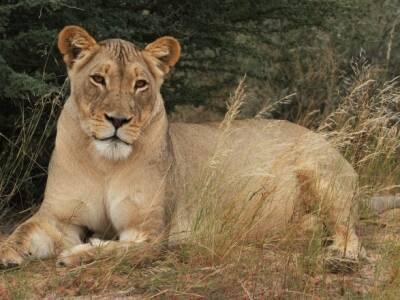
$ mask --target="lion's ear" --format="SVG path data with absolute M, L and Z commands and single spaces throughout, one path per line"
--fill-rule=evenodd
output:
M 84 57 L 86 53 L 96 47 L 97 43 L 93 37 L 86 31 L 82 28 L 78 26 L 65 26 L 58 36 L 58 46 L 59 50 L 63 56 L 66 64 L 68 68 L 71 68 L 74 62 Z
M 155 58 L 156 58 L 158 62 L 158 66 L 164 75 L 170 72 L 171 68 L 176 64 L 179 59 L 181 51 L 181 47 L 178 41 L 172 37 L 166 36 L 160 38 L 146 46 L 145 51 L 147 52 Z

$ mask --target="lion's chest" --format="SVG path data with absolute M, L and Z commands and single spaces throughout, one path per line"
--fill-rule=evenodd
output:
M 107 222 L 110 222 L 117 232 L 120 232 L 143 217 L 141 215 L 142 208 L 146 202 L 147 197 L 145 191 L 138 186 L 133 182 L 123 184 L 123 181 L 110 186 L 105 195 L 105 209 L 107 216 Z
M 101 193 L 84 196 L 87 200 L 82 201 L 81 208 L 76 211 L 78 211 L 83 225 L 98 234 L 109 237 L 116 232 L 120 232 L 131 223 L 138 219 L 138 212 L 140 209 L 141 205 L 145 200 L 145 193 L 134 185 L 134 184 L 122 186 L 118 183 L 113 185 L 108 185 L 103 189 Z

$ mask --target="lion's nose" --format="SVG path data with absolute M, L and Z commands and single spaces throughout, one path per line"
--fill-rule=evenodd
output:
M 127 123 L 132 119 L 130 118 L 128 118 L 116 116 L 111 116 L 107 114 L 105 114 L 106 121 L 107 119 L 115 128 L 116 129 L 120 128 L 122 126 Z

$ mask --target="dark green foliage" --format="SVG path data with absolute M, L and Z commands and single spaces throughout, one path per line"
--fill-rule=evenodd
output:
M 261 61 L 267 59 L 265 51 L 256 47 L 265 44 L 279 48 L 285 46 L 273 34 L 284 34 L 299 27 L 322 26 L 326 25 L 325 19 L 333 16 L 342 5 L 331 1 L 157 1 L 45 1 L 33 0 L 29 1 L 12 1 L 0 7 L 0 33 L 2 37 L 0 44 L 0 60 L 2 68 L 6 68 L 2 85 L 9 86 L 15 78 L 15 73 L 23 74 L 22 83 L 11 87 L 6 91 L 1 86 L 0 96 L 14 99 L 26 96 L 26 88 L 31 86 L 31 92 L 36 96 L 49 87 L 58 85 L 65 79 L 65 70 L 55 47 L 57 32 L 65 25 L 74 24 L 83 26 L 99 40 L 114 37 L 118 37 L 132 41 L 141 46 L 163 35 L 172 35 L 178 38 L 183 46 L 183 58 L 178 68 L 177 79 L 168 84 L 167 90 L 174 90 L 174 98 L 166 96 L 170 108 L 176 103 L 204 103 L 215 88 L 220 89 L 222 85 L 235 85 L 237 77 L 245 73 L 261 80 L 268 80 Z M 197 84 L 193 87 L 193 76 L 197 76 L 205 72 L 215 73 L 218 81 L 210 83 L 211 88 L 204 84 Z M 241 58 L 256 60 L 255 66 L 241 66 L 237 60 Z M 173 89 L 179 84 L 179 89 Z
M 391 56 L 387 61 L 387 46 L 392 28 L 396 28 L 398 14 L 397 1 L 347 0 L 273 0 L 266 1 L 226 0 L 181 1 L 169 0 L 108 1 L 94 0 L 88 1 L 36 0 L 6 1 L 2 0 L 0 7 L 0 201 L 20 198 L 22 203 L 31 203 L 31 198 L 38 199 L 44 186 L 45 173 L 54 133 L 54 123 L 65 94 L 56 94 L 66 79 L 66 70 L 57 49 L 57 34 L 64 26 L 73 24 L 83 26 L 98 40 L 117 37 L 129 40 L 140 46 L 144 45 L 163 35 L 172 35 L 179 39 L 183 47 L 183 55 L 172 76 L 164 85 L 163 92 L 168 111 L 178 104 L 205 105 L 214 111 L 224 111 L 227 95 L 243 75 L 247 74 L 249 89 L 250 105 L 243 110 L 245 115 L 252 115 L 271 101 L 295 92 L 292 102 L 268 112 L 267 117 L 286 117 L 296 121 L 304 111 L 315 108 L 323 114 L 325 109 L 336 105 L 337 88 L 342 81 L 342 75 L 337 69 L 347 70 L 351 57 L 357 54 L 362 47 L 384 67 L 389 66 L 388 75 L 399 66 L 400 57 L 395 50 L 400 46 L 392 29 Z M 18 143 L 25 143 L 25 152 L 38 154 L 31 158 L 24 154 L 16 155 Z M 27 127 L 32 126 L 29 138 L 22 134 Z M 58 103 L 50 102 L 55 96 Z M 14 186 L 19 181 L 17 192 Z M 39 110 L 44 115 L 36 115 Z M 10 141 L 17 141 L 14 146 Z

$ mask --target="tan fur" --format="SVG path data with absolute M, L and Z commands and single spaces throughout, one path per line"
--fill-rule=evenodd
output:
M 201 201 L 203 179 L 210 177 L 217 188 L 213 196 L 218 207 L 233 206 L 237 214 L 237 223 L 245 225 L 251 221 L 246 238 L 265 238 L 276 232 L 280 232 L 300 214 L 318 214 L 331 230 L 334 242 L 332 248 L 342 256 L 357 259 L 361 247 L 354 229 L 357 208 L 353 205 L 358 176 L 344 158 L 320 136 L 300 126 L 283 121 L 267 120 L 234 121 L 228 131 L 215 124 L 169 124 L 160 92 L 163 77 L 176 63 L 180 54 L 179 42 L 169 36 L 159 39 L 142 50 L 124 40 L 109 40 L 97 43 L 83 28 L 68 26 L 59 34 L 59 47 L 67 65 L 71 86 L 71 92 L 58 121 L 56 142 L 49 167 L 49 175 L 44 199 L 40 209 L 31 219 L 20 225 L 0 248 L 0 261 L 3 266 L 19 264 L 28 258 L 40 258 L 59 255 L 58 265 L 74 265 L 89 261 L 100 251 L 104 255 L 125 250 L 133 245 L 181 239 L 188 235 L 193 227 L 192 223 Z M 114 241 L 82 243 L 87 228 L 105 239 L 118 238 Z M 116 130 L 108 118 L 121 118 L 125 123 Z M 115 133 L 119 139 L 108 140 Z

